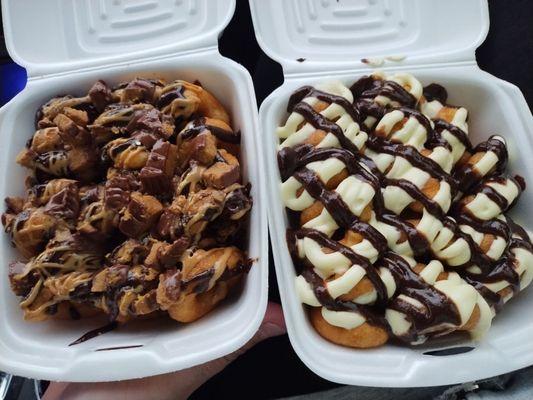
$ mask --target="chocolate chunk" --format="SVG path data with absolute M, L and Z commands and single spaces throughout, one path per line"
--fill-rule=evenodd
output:
M 103 80 L 98 80 L 91 88 L 88 93 L 90 99 L 97 111 L 102 112 L 108 104 L 112 102 L 112 94 L 110 90 L 106 84 Z
M 427 101 L 430 102 L 436 100 L 443 104 L 447 104 L 446 103 L 448 96 L 446 89 L 442 86 L 435 83 L 433 83 L 423 88 L 423 94 Z
M 231 192 L 226 198 L 226 201 L 224 207 L 223 215 L 228 217 L 233 220 L 236 220 L 241 218 L 251 209 L 252 205 L 252 200 L 249 194 L 250 187 L 246 187 L 244 188 L 240 188 Z
M 131 136 L 131 138 L 136 140 L 140 142 L 142 146 L 143 146 L 148 149 L 152 149 L 152 148 L 159 139 L 159 136 L 153 133 L 148 132 L 144 131 L 135 131 Z
M 167 269 L 176 266 L 185 250 L 187 249 L 190 244 L 190 239 L 186 237 L 182 237 L 170 244 L 165 242 L 156 242 L 153 244 L 149 254 L 146 259 L 145 264 L 150 267 L 158 269 Z
M 149 109 L 137 110 L 128 124 L 126 128 L 128 132 L 133 133 L 140 131 L 151 133 L 167 140 L 173 134 L 174 126 L 172 119 L 160 113 L 160 111 L 154 108 Z
M 163 267 L 168 268 L 176 265 L 182 255 L 190 244 L 190 239 L 186 237 L 182 237 L 171 244 L 161 249 L 159 256 L 160 262 Z
M 129 133 L 131 133 L 138 130 L 142 130 L 155 133 L 159 132 L 162 128 L 162 123 L 160 119 L 160 112 L 154 108 L 143 110 L 136 110 L 126 128 Z
M 219 152 L 221 160 L 216 162 L 203 173 L 203 178 L 207 185 L 220 189 L 226 188 L 232 184 L 239 182 L 240 178 L 240 167 L 236 158 L 224 150 L 222 148 Z
M 173 240 L 181 236 L 184 232 L 183 221 L 181 216 L 171 210 L 167 209 L 162 214 L 155 229 L 154 235 L 160 239 L 169 240 Z
M 98 156 L 94 147 L 74 147 L 68 151 L 67 155 L 68 161 L 68 169 L 73 176 L 83 182 L 89 182 L 93 181 L 99 175 Z
M 195 160 L 204 165 L 210 165 L 214 160 L 217 154 L 216 138 L 210 132 L 204 132 L 190 140 L 187 140 L 181 143 L 179 147 L 179 160 L 181 160 L 181 166 L 184 167 L 191 160 Z
M 155 194 L 163 194 L 169 191 L 170 185 L 171 180 L 164 174 L 162 170 L 157 168 L 145 166 L 141 171 L 139 176 L 142 184 L 142 191 L 146 193 Z
M 70 220 L 77 219 L 80 209 L 80 204 L 77 186 L 73 184 L 66 187 L 51 197 L 44 208 L 44 212 L 55 217 Z
M 151 167 L 144 167 L 139 175 L 142 185 L 142 190 L 144 193 L 157 194 L 163 194 L 168 193 L 170 189 L 170 185 L 171 181 L 160 169 Z
M 170 191 L 172 179 L 176 167 L 177 159 L 177 148 L 176 146 L 162 140 L 159 140 L 154 146 L 151 152 L 145 167 L 144 166 L 140 173 L 140 178 L 143 192 L 153 194 L 163 194 Z
M 78 125 L 70 118 L 64 114 L 58 114 L 53 121 L 57 126 L 59 130 L 59 134 L 64 143 L 69 144 L 73 146 L 89 146 L 92 142 L 92 138 L 89 131 L 83 127 Z
M 162 94 L 159 99 L 157 103 L 157 107 L 161 109 L 162 109 L 170 104 L 176 99 L 185 99 L 185 97 L 183 93 L 184 89 L 184 87 L 183 86 L 179 86 Z
M 119 223 L 119 228 L 122 233 L 129 237 L 136 238 L 147 232 L 156 222 L 161 214 L 163 207 L 159 201 L 155 197 L 135 192 L 131 194 L 130 201 L 126 210 Z
M 33 271 L 28 273 L 29 274 L 21 275 L 24 273 L 26 265 L 24 262 L 16 261 L 9 264 L 9 270 L 8 274 L 11 288 L 14 293 L 18 296 L 27 296 L 31 290 L 38 280 L 38 276 L 37 272 Z
M 155 85 L 153 81 L 148 80 L 144 79 L 136 78 L 128 83 L 121 93 L 120 98 L 121 102 L 125 103 L 129 102 L 133 103 L 140 102 L 147 102 L 152 103 L 155 91 Z
M 137 190 L 139 185 L 135 178 L 130 174 L 118 174 L 107 180 L 105 185 L 104 200 L 105 208 L 110 210 L 119 211 L 126 206 L 130 201 L 130 192 Z

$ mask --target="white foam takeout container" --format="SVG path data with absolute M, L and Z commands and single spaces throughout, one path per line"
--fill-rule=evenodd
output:
M 475 61 L 475 49 L 486 37 L 489 25 L 487 4 L 485 0 L 306 0 L 250 0 L 256 35 L 260 45 L 267 54 L 283 66 L 285 82 L 263 102 L 259 113 L 267 168 L 269 201 L 269 224 L 278 281 L 290 340 L 297 354 L 308 367 L 323 378 L 345 384 L 390 387 L 432 386 L 471 381 L 512 371 L 533 364 L 533 314 L 530 310 L 533 303 L 533 289 L 527 290 L 508 303 L 494 321 L 491 330 L 481 342 L 441 343 L 409 348 L 390 345 L 368 350 L 356 350 L 332 344 L 319 336 L 309 322 L 294 287 L 295 272 L 285 240 L 285 233 L 288 223 L 280 192 L 280 178 L 276 158 L 278 139 L 275 134 L 276 127 L 284 123 L 288 115 L 286 109 L 289 97 L 296 88 L 330 79 L 339 79 L 349 86 L 361 76 L 370 74 L 373 70 L 360 59 L 402 55 L 406 57 L 402 62 L 385 61 L 381 68 L 386 72 L 409 71 L 425 85 L 434 82 L 443 84 L 449 92 L 450 103 L 464 105 L 469 111 L 470 136 L 475 144 L 497 132 L 507 139 L 510 156 L 509 171 L 520 174 L 533 185 L 533 126 L 531 114 L 523 96 L 518 88 L 481 70 Z M 512 213 L 517 221 L 532 230 L 533 190 L 527 190 Z M 435 356 L 424 354 L 427 350 L 470 345 L 474 350 L 460 354 Z
M 142 2 L 130 0 L 32 1 L 4 0 L 1 5 L 7 47 L 12 58 L 27 69 L 29 78 L 26 88 L 0 111 L 0 198 L 10 195 L 23 195 L 26 171 L 15 163 L 15 157 L 34 132 L 34 114 L 38 107 L 52 97 L 59 94 L 84 95 L 96 80 L 104 79 L 110 86 L 135 77 L 198 80 L 222 102 L 231 115 L 233 128 L 242 132 L 241 164 L 245 181 L 251 182 L 254 201 L 248 228 L 248 250 L 250 257 L 257 259 L 245 281 L 241 293 L 226 301 L 215 310 L 197 322 L 183 325 L 169 319 L 133 322 L 115 331 L 72 347 L 67 345 L 86 332 L 104 324 L 106 320 L 54 321 L 32 323 L 23 321 L 17 298 L 10 290 L 7 275 L 7 263 L 19 257 L 6 234 L 1 234 L 0 263 L 2 269 L 0 284 L 0 369 L 14 374 L 36 378 L 67 381 L 107 381 L 142 377 L 174 371 L 200 364 L 225 355 L 244 345 L 257 330 L 265 313 L 267 300 L 268 248 L 266 214 L 260 170 L 262 156 L 257 147 L 258 130 L 256 101 L 250 76 L 242 66 L 220 55 L 217 44 L 218 37 L 233 15 L 236 0 L 146 0 Z M 95 351 L 104 348 L 136 345 L 143 347 L 107 351 Z

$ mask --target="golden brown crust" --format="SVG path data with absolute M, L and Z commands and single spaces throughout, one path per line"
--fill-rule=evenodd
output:
M 220 120 L 229 125 L 230 123 L 230 118 L 228 114 L 225 109 L 216 97 L 206 90 L 200 87 L 200 91 L 198 86 L 194 85 L 196 88 L 196 93 L 200 101 L 198 108 L 198 112 L 206 117 L 215 119 Z M 191 83 L 185 83 L 190 90 L 192 87 Z
M 326 133 L 322 130 L 315 130 L 304 142 L 304 144 L 309 144 L 315 146 L 316 146 L 326 137 Z
M 193 294 L 188 296 L 184 296 L 177 302 L 172 305 L 168 310 L 170 317 L 179 322 L 187 323 L 195 321 L 199 319 L 214 309 L 228 294 L 228 288 L 226 282 L 222 282 L 215 285 L 212 289 L 207 292 L 199 294 Z
M 480 315 L 480 310 L 478 305 L 476 305 L 468 321 L 461 327 L 458 329 L 465 331 L 470 331 L 474 329 L 477 325 L 480 319 L 481 313 Z
M 422 191 L 427 198 L 432 199 L 438 192 L 440 188 L 440 181 L 436 179 L 431 177 L 427 181 L 422 189 Z M 410 207 L 413 211 L 421 213 L 423 210 L 423 205 L 420 201 L 416 201 L 412 203 L 411 202 Z
M 311 220 L 319 216 L 324 208 L 323 204 L 319 201 L 315 201 L 312 205 L 301 212 L 300 217 L 300 223 L 302 226 L 304 225 Z
M 359 297 L 370 293 L 374 291 L 374 287 L 371 281 L 366 277 L 365 277 L 359 282 L 348 292 L 339 297 L 340 300 L 345 301 L 353 301 Z
M 371 348 L 378 347 L 386 343 L 388 339 L 388 334 L 384 329 L 372 325 L 366 322 L 359 326 L 353 329 L 346 329 L 332 325 L 325 321 L 321 313 L 321 308 L 311 308 L 309 311 L 309 317 L 313 326 L 320 335 L 329 341 L 344 346 L 355 348 Z

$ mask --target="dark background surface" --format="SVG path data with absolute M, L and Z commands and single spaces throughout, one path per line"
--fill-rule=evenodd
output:
M 245 399 L 266 399 L 313 392 L 338 386 L 316 376 L 302 364 L 292 349 L 287 336 L 267 340 L 248 352 L 197 391 L 193 397 L 195 399 L 218 398 Z M 523 92 L 531 108 L 533 99 L 533 0 L 490 0 L 490 30 L 487 38 L 477 51 L 477 59 L 480 67 L 494 75 L 517 85 Z M 254 34 L 247 0 L 237 0 L 237 8 L 233 18 L 220 40 L 220 49 L 222 54 L 244 65 L 253 77 L 258 104 L 272 91 L 283 83 L 283 77 L 281 67 L 265 55 L 258 46 Z M 3 44 L 3 37 L 0 37 L 0 106 L 6 102 L 25 86 L 26 78 L 24 70 L 11 62 Z M 270 257 L 270 287 L 269 292 L 271 300 L 280 302 L 275 276 L 272 257 Z M 454 27 L 450 25 L 450 34 L 454 34 Z M 29 399 L 28 395 L 19 398 Z

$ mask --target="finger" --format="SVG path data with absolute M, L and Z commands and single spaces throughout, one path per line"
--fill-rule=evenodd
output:
M 281 307 L 278 303 L 269 302 L 262 324 L 251 340 L 242 347 L 236 351 L 220 358 L 198 366 L 176 373 L 180 375 L 180 379 L 186 378 L 185 381 L 190 380 L 195 390 L 212 377 L 223 370 L 225 367 L 258 343 L 271 337 L 282 335 L 286 333 L 286 328 Z
M 251 348 L 262 341 L 272 337 L 282 335 L 286 333 L 286 327 L 281 306 L 278 304 L 273 302 L 269 302 L 262 324 L 256 333 L 249 342 L 246 343 L 243 347 L 232 353 L 224 357 L 228 362 L 231 362 Z
M 234 360 L 256 344 L 268 338 L 284 334 L 286 329 L 281 306 L 275 303 L 269 302 L 263 321 L 259 329 L 252 339 L 242 348 L 231 354 L 204 364 L 184 370 L 172 373 L 141 379 L 118 382 L 102 383 L 66 383 L 52 382 L 42 400 L 67 399 L 71 400 L 92 399 L 107 399 L 111 397 L 117 399 L 125 398 L 129 400 L 150 398 L 167 399 L 186 399 L 200 386 L 223 369 Z

